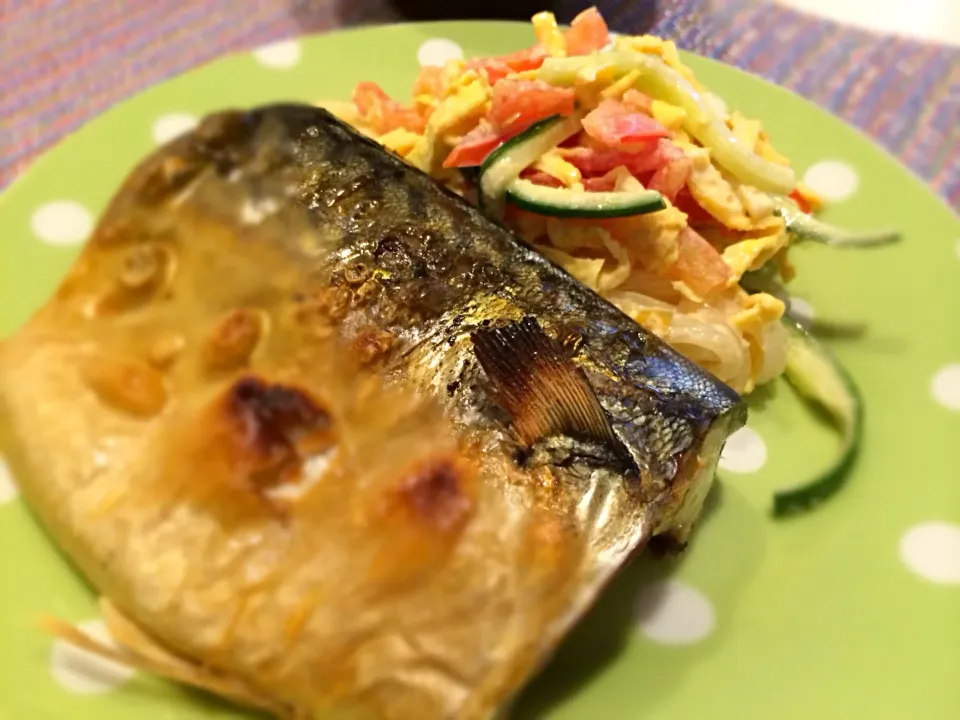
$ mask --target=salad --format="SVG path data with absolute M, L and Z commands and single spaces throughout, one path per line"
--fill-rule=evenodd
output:
M 536 43 L 509 55 L 450 60 L 443 67 L 423 66 L 412 88 L 412 102 L 405 104 L 393 99 L 371 80 L 358 83 L 349 102 L 321 102 L 331 112 L 506 223 L 532 246 L 686 356 L 744 395 L 785 373 L 798 390 L 827 409 L 844 431 L 844 449 L 836 468 L 848 466 L 856 448 L 861 408 L 851 379 L 803 329 L 787 321 L 784 286 L 795 274 L 788 255 L 793 243 L 809 240 L 840 246 L 875 246 L 898 239 L 895 232 L 853 232 L 834 228 L 812 217 L 825 203 L 796 177 L 788 158 L 778 152 L 759 121 L 727 108 L 683 63 L 675 43 L 651 35 L 613 36 L 597 8 L 588 8 L 562 29 L 551 12 L 540 12 L 532 18 Z M 784 503 L 815 501 L 838 483 L 836 472 L 817 480 L 823 487 L 792 492 Z

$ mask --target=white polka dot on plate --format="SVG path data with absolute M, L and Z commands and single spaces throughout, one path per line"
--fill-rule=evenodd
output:
M 444 66 L 448 60 L 463 58 L 463 51 L 459 44 L 451 40 L 442 38 L 433 38 L 425 41 L 421 44 L 417 52 L 418 63 L 422 66 Z
M 98 656 L 78 648 L 63 640 L 56 640 L 53 646 L 50 659 L 50 671 L 55 681 L 66 690 L 80 694 L 97 694 L 107 692 L 130 678 L 136 672 L 128 666 Z M 88 635 L 108 646 L 117 647 L 101 620 L 89 620 L 77 626 Z
M 55 200 L 47 203 L 38 208 L 31 217 L 30 224 L 33 234 L 42 241 L 52 245 L 70 245 L 82 242 L 88 237 L 93 227 L 93 216 L 82 204 L 71 200 Z
M 711 633 L 715 625 L 715 611 L 709 599 L 697 589 L 677 580 L 668 580 L 653 583 L 643 588 L 637 598 L 635 607 L 637 620 L 644 635 L 655 642 L 667 645 L 685 645 L 700 641 Z
M 719 460 L 719 465 L 722 469 L 738 473 L 753 473 L 762 468 L 767 458 L 767 451 L 765 443 L 760 435 L 751 428 L 745 426 L 733 433 L 727 440 Z
M 934 376 L 931 381 L 930 388 L 933 398 L 941 405 L 951 410 L 960 412 L 960 363 L 954 363 L 941 368 Z
M 857 172 L 847 163 L 837 160 L 825 160 L 812 165 L 806 172 L 803 179 L 805 184 L 828 201 L 837 202 L 848 198 L 858 189 L 859 179 Z
M 151 129 L 153 138 L 157 144 L 164 144 L 185 133 L 196 127 L 198 121 L 196 117 L 192 115 L 183 113 L 170 113 L 159 117 L 153 124 Z
M 262 65 L 270 68 L 283 69 L 294 67 L 299 63 L 301 56 L 301 49 L 300 44 L 297 40 L 289 39 L 268 44 L 260 47 L 253 51 L 254 58 Z
M 0 505 L 6 504 L 14 499 L 17 495 L 17 489 L 8 466 L 4 460 L 0 457 Z
M 902 536 L 899 547 L 901 559 L 910 570 L 922 578 L 938 584 L 960 584 L 960 525 L 939 521 L 930 521 L 913 526 Z
M 797 297 L 791 297 L 789 300 L 789 309 L 790 315 L 796 319 L 801 325 L 808 326 L 811 324 L 815 316 L 815 312 L 812 306 L 806 301 Z

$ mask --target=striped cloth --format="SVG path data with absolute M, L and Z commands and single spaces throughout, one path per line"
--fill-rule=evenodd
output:
M 247 50 L 275 39 L 364 23 L 401 21 L 403 15 L 386 0 L 143 0 L 122 3 L 110 0 L 0 0 L 0 188 L 4 187 L 44 149 L 118 101 L 150 85 L 230 51 Z M 682 47 L 738 66 L 798 92 L 866 131 L 927 182 L 954 208 L 960 210 L 960 49 L 879 35 L 829 22 L 774 5 L 750 3 L 718 11 L 705 0 L 600 0 L 596 2 L 613 29 L 627 33 L 646 31 L 672 38 Z M 559 0 L 551 3 L 559 19 L 567 21 L 587 3 Z

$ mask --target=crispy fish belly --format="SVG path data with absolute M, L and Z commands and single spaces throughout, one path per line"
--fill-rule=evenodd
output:
M 283 717 L 487 718 L 503 707 L 542 663 L 614 571 L 655 534 L 685 542 L 709 486 L 722 443 L 746 418 L 740 398 L 435 182 L 314 107 L 279 106 L 217 115 L 144 161 L 121 189 L 54 297 L 18 332 L 0 345 L 0 447 L 42 523 L 103 597 L 105 615 L 129 662 Z M 82 645 L 93 642 L 62 626 L 59 631 Z

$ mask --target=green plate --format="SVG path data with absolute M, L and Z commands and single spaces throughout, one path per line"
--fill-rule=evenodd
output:
M 853 129 L 794 95 L 713 61 L 686 56 L 699 77 L 734 107 L 762 120 L 775 141 L 809 183 L 834 199 L 826 218 L 852 227 L 895 226 L 906 233 L 902 245 L 868 252 L 806 247 L 797 252 L 796 309 L 815 313 L 817 320 L 865 330 L 857 337 L 835 337 L 829 342 L 862 386 L 867 405 L 863 455 L 845 490 L 813 513 L 781 522 L 770 518 L 772 491 L 804 480 L 826 466 L 839 442 L 780 382 L 755 394 L 748 426 L 725 449 L 718 491 L 688 553 L 672 563 L 642 559 L 626 569 L 515 706 L 516 718 L 771 719 L 842 718 L 956 720 L 960 712 L 960 469 L 960 222 L 920 181 Z M 0 199 L 0 335 L 12 332 L 48 297 L 122 178 L 143 155 L 208 111 L 281 99 L 347 98 L 356 80 L 375 79 L 389 92 L 406 98 L 420 61 L 462 50 L 467 55 L 504 53 L 532 44 L 530 26 L 510 23 L 439 23 L 362 29 L 277 44 L 254 53 L 224 58 L 138 95 L 90 123 L 36 163 Z M 37 622 L 44 613 L 79 622 L 96 618 L 94 596 L 43 536 L 0 467 L 0 717 L 91 719 L 243 717 L 241 713 L 154 679 L 100 665 L 51 643 Z

